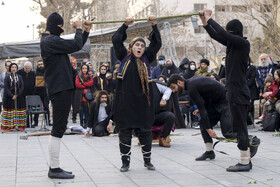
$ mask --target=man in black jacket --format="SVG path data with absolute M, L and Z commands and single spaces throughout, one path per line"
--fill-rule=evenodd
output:
M 23 92 L 24 104 L 26 103 L 26 96 L 28 95 L 32 95 L 34 94 L 35 86 L 35 73 L 36 72 L 32 71 L 32 63 L 28 61 L 27 60 L 24 64 L 24 68 L 21 69 L 17 71 L 17 74 L 21 75 L 24 83 L 24 88 Z M 27 126 L 29 126 L 29 117 L 28 115 L 26 122 L 27 120 Z M 31 120 L 32 122 L 32 119 Z
M 198 110 L 194 111 L 194 115 L 200 115 L 200 128 L 201 132 L 206 148 L 206 152 L 201 156 L 195 159 L 198 161 L 208 159 L 215 159 L 215 154 L 212 149 L 213 145 L 213 141 L 212 138 L 217 138 L 216 132 L 211 128 L 216 125 L 219 120 L 221 124 L 221 130 L 224 137 L 229 138 L 236 138 L 232 130 L 231 116 L 230 115 L 228 104 L 225 98 L 225 88 L 222 84 L 217 81 L 205 76 L 195 76 L 187 80 L 186 80 L 179 75 L 172 75 L 168 81 L 168 85 L 174 93 L 178 93 L 179 94 L 187 90 L 189 95 L 192 100 L 197 106 Z M 209 110 L 211 110 L 211 114 L 210 116 Z
M 246 121 L 247 121 L 247 110 L 250 100 L 250 95 L 249 89 L 247 84 L 246 75 L 248 64 L 250 49 L 250 44 L 248 40 L 243 37 L 243 25 L 239 20 L 235 19 L 228 22 L 226 26 L 226 31 L 217 23 L 211 18 L 212 11 L 208 9 L 203 9 L 205 10 L 200 11 L 200 17 L 204 26 L 210 37 L 227 47 L 226 56 L 226 83 L 227 95 L 230 109 L 233 121 L 233 130 L 237 133 L 238 143 L 238 147 L 240 151 L 240 161 L 236 165 L 228 167 L 226 171 L 233 172 L 244 171 L 248 171 L 252 168 L 252 164 L 250 160 L 250 155 L 248 133 Z
M 49 143 L 49 160 L 50 168 L 48 174 L 49 178 L 70 179 L 75 177 L 71 172 L 67 172 L 59 168 L 59 160 L 61 139 L 66 129 L 68 116 L 70 111 L 72 94 L 74 87 L 74 80 L 73 69 L 70 62 L 68 54 L 81 50 L 87 39 L 91 28 L 92 27 L 89 21 L 74 21 L 73 26 L 76 30 L 76 32 L 73 40 L 65 40 L 59 36 L 63 31 L 63 18 L 58 13 L 54 12 L 48 17 L 46 25 L 46 33 L 42 33 L 40 48 L 41 46 L 41 55 L 43 59 L 45 67 L 45 82 L 47 89 L 47 91 L 53 106 L 53 126 Z M 85 31 L 81 30 L 84 26 Z
M 50 122 L 49 104 L 49 98 L 47 94 L 46 88 L 44 84 L 45 83 L 38 83 L 40 82 L 38 80 L 36 85 L 35 83 L 35 89 L 34 93 L 35 95 L 39 95 L 41 99 L 43 106 L 44 110 L 48 111 L 47 112 L 47 114 L 48 124 L 51 125 Z M 39 80 L 38 77 L 43 77 L 44 75 L 45 70 L 43 61 L 42 60 L 38 60 L 37 62 L 36 77 Z M 38 126 L 38 120 L 39 114 L 35 114 L 34 117 L 34 125 L 33 123 L 32 127 Z
M 87 123 L 87 131 L 84 135 L 88 135 L 90 131 L 91 128 L 92 130 L 92 134 L 95 136 L 105 136 L 109 134 L 109 130 L 111 129 L 112 125 L 112 121 L 110 120 L 111 116 L 111 103 L 110 98 L 107 92 L 108 91 L 103 90 L 98 93 L 98 94 L 95 99 L 95 101 L 90 104 L 90 108 L 89 115 Z

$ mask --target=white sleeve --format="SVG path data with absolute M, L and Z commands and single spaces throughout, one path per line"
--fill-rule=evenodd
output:
M 156 83 L 158 89 L 161 94 L 163 94 L 162 99 L 163 100 L 167 100 L 165 101 L 169 100 L 170 97 L 172 93 L 171 87 L 170 89 L 169 87 Z

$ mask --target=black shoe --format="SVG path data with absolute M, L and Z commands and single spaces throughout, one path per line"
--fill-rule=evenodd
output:
M 53 124 L 49 122 L 48 124 L 49 126 L 53 126 Z
M 32 127 L 30 128 L 34 128 L 38 126 L 39 125 L 34 124 L 30 126 Z
M 69 172 L 67 172 L 63 170 L 60 168 L 56 168 L 54 169 L 49 169 L 48 176 L 49 178 L 54 179 L 72 179 L 76 176 L 74 175 Z
M 123 164 L 121 168 L 120 169 L 121 172 L 127 172 L 129 169 L 130 161 L 130 157 L 126 156 L 123 156 L 122 158 L 122 162 Z
M 250 154 L 251 158 L 253 158 L 257 152 L 259 146 L 261 141 L 260 140 L 257 136 L 255 136 L 249 135 L 249 138 L 250 142 L 249 140 L 250 146 Z
M 150 163 L 152 162 L 146 162 L 144 163 L 144 167 L 145 167 L 149 170 L 155 170 L 155 166 L 154 168 L 153 164 Z
M 226 171 L 231 172 L 247 172 L 251 170 L 252 168 L 252 164 L 251 162 L 248 164 L 241 164 L 239 163 L 233 166 L 229 166 L 226 170 Z
M 203 161 L 207 159 L 211 159 L 209 160 L 215 159 L 215 155 L 214 151 L 206 151 L 206 152 L 201 155 L 201 156 L 196 158 L 195 160 L 198 161 Z

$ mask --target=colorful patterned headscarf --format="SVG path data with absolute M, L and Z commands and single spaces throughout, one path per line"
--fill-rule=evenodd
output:
M 145 40 L 141 37 L 136 37 L 130 42 L 128 50 L 128 55 L 132 54 L 136 59 L 137 67 L 139 75 L 141 81 L 142 89 L 143 94 L 145 94 L 147 98 L 149 106 L 150 106 L 151 102 L 150 104 L 149 91 L 148 78 L 148 74 L 147 70 L 144 65 L 144 63 L 141 58 L 136 58 L 133 54 L 132 49 L 133 45 L 138 41 L 143 42 L 145 45 L 146 47 L 146 43 Z M 146 83 L 146 87 L 145 89 L 145 85 Z

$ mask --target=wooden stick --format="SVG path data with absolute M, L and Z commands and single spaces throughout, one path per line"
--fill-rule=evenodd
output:
M 174 18 L 186 17 L 190 17 L 195 15 L 199 15 L 199 13 L 191 13 L 189 14 L 185 14 L 177 15 L 169 16 L 157 17 L 157 20 L 167 19 Z M 91 24 L 99 24 L 114 23 L 122 23 L 126 21 L 124 20 L 114 20 L 116 21 L 110 20 L 112 21 L 101 21 L 97 22 L 95 21 L 91 21 Z M 144 21 L 148 19 L 149 18 L 141 18 L 139 19 L 134 19 L 134 22 L 140 21 Z

